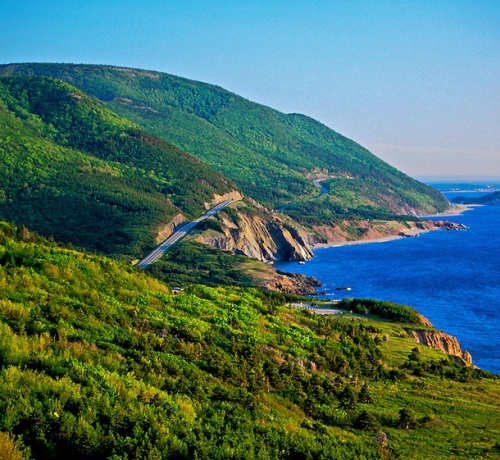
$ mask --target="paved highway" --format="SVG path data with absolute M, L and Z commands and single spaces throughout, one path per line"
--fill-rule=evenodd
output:
M 235 200 L 228 200 L 218 204 L 204 215 L 191 222 L 186 223 L 182 225 L 175 231 L 153 251 L 143 259 L 136 264 L 140 268 L 144 269 L 160 257 L 173 245 L 175 244 L 185 236 L 200 222 L 214 215 L 222 209 L 234 201 Z

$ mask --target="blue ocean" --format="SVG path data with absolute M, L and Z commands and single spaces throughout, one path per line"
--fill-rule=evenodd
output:
M 422 234 L 417 238 L 404 238 L 381 243 L 371 243 L 316 249 L 314 258 L 303 266 L 296 263 L 281 263 L 275 265 L 281 270 L 301 273 L 316 277 L 324 283 L 323 290 L 328 298 L 339 299 L 344 297 L 373 298 L 392 301 L 412 306 L 431 321 L 435 327 L 457 337 L 463 350 L 468 350 L 472 355 L 474 364 L 485 370 L 500 374 L 500 206 L 478 206 L 458 216 L 449 216 L 439 218 L 465 224 L 469 228 L 464 231 L 454 231 L 438 230 Z M 450 201 L 457 196 L 482 196 L 485 192 L 444 192 Z M 338 287 L 351 287 L 350 291 L 335 289 Z

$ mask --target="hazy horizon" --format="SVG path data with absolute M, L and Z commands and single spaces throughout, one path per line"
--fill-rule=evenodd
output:
M 465 182 L 474 181 L 495 182 L 500 181 L 500 176 L 488 175 L 412 175 L 412 177 L 419 180 L 436 181 L 454 182 L 459 181 Z
M 255 0 L 250 2 L 155 0 L 146 3 L 133 0 L 98 2 L 93 0 L 65 2 L 55 0 L 33 1 L 0 2 L 0 63 L 23 62 L 62 62 L 117 65 L 161 71 L 218 85 L 251 100 L 287 113 L 298 112 L 314 118 L 371 150 L 376 155 L 411 176 L 500 176 L 500 2 L 487 0 L 472 2 L 447 0 L 412 2 L 354 0 L 350 2 L 320 0 L 307 3 L 296 0 Z

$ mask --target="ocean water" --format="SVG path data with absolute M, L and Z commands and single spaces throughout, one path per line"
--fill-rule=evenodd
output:
M 284 271 L 301 273 L 316 277 L 325 284 L 322 289 L 328 298 L 339 299 L 346 297 L 365 297 L 387 300 L 411 306 L 430 320 L 435 327 L 457 337 L 463 350 L 468 350 L 472 355 L 474 364 L 483 369 L 500 374 L 500 206 L 479 206 L 458 216 L 451 216 L 444 219 L 467 225 L 468 229 L 464 231 L 453 231 L 439 230 L 422 234 L 417 238 L 404 238 L 382 243 L 377 242 L 326 248 L 315 250 L 315 258 L 303 265 L 296 263 L 280 263 L 275 266 Z M 485 194 L 476 192 L 450 192 L 445 194 L 450 200 L 457 196 L 479 196 Z M 336 290 L 337 287 L 351 287 L 350 291 Z

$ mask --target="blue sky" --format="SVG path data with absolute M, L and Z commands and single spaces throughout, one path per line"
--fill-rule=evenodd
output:
M 216 84 L 250 99 L 286 112 L 300 112 L 313 117 L 365 146 L 378 156 L 410 175 L 483 175 L 500 176 L 500 1 L 494 0 L 286 0 L 211 0 L 107 0 L 0 0 L 0 63 L 21 62 L 61 62 L 111 64 L 157 70 Z

